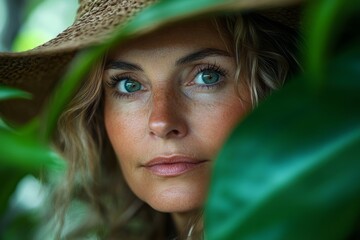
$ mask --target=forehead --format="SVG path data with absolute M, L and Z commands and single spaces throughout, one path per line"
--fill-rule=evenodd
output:
M 216 48 L 226 50 L 227 48 L 227 40 L 218 28 L 216 26 L 215 21 L 212 17 L 211 19 L 199 19 L 168 26 L 151 33 L 129 41 L 122 44 L 109 53 L 109 58 L 115 58 L 119 56 L 126 57 L 130 57 L 139 54 L 143 54 L 155 52 L 159 54 L 159 49 L 168 54 L 176 49 L 182 49 L 187 51 L 196 50 L 200 48 Z

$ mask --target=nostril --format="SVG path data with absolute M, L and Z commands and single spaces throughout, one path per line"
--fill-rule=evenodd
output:
M 175 129 L 175 130 L 172 131 L 174 135 L 179 135 L 180 133 L 180 131 L 179 131 Z
M 161 116 L 161 119 L 158 115 L 156 119 L 153 115 L 149 120 L 148 127 L 150 128 L 148 129 L 151 136 L 154 136 L 162 138 L 180 138 L 186 135 L 187 131 L 187 128 L 185 123 L 183 119 L 179 118 L 169 117 L 169 113 L 165 116 Z

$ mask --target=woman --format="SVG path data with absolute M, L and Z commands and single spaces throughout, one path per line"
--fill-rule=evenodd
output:
M 69 170 L 66 179 L 55 195 L 56 208 L 60 221 L 60 235 L 64 228 L 62 223 L 67 210 L 76 199 L 88 206 L 89 220 L 85 221 L 67 236 L 76 236 L 81 233 L 93 231 L 104 238 L 116 239 L 122 236 L 128 239 L 185 239 L 189 237 L 200 238 L 203 232 L 202 219 L 202 207 L 206 198 L 212 166 L 221 147 L 231 130 L 260 100 L 282 85 L 287 78 L 299 69 L 296 57 L 298 46 L 298 35 L 293 26 L 286 26 L 287 21 L 277 21 L 280 14 L 263 12 L 188 19 L 168 25 L 123 43 L 109 50 L 92 70 L 59 119 L 53 144 L 69 163 Z M 106 1 L 100 1 L 96 4 L 82 0 L 76 24 L 80 25 L 82 19 L 108 15 L 100 9 L 110 9 L 114 12 L 122 12 L 144 6 L 142 2 L 113 5 Z M 67 30 L 71 36 L 86 36 L 87 32 Z M 46 45 L 57 45 L 66 32 Z M 69 219 L 65 226 L 73 223 Z

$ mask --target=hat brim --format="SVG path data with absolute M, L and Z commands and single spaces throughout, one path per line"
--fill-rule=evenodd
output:
M 121 40 L 137 37 L 156 30 L 165 25 L 197 17 L 228 12 L 240 12 L 254 10 L 266 11 L 270 9 L 277 9 L 299 4 L 302 0 L 196 0 L 183 0 L 179 1 L 161 1 L 139 12 L 130 22 L 126 16 L 115 17 L 109 14 L 97 22 L 89 21 L 89 17 L 99 13 L 101 17 L 101 11 L 90 12 L 78 18 L 75 23 L 52 40 L 30 51 L 15 53 L 0 53 L 0 83 L 30 92 L 33 96 L 33 100 L 9 100 L 0 102 L 0 109 L 1 117 L 16 123 L 25 123 L 39 113 L 43 107 L 49 94 L 66 70 L 70 62 L 79 51 L 97 45 L 110 46 Z M 288 16 L 279 14 L 269 11 L 269 17 L 272 13 L 281 22 L 289 21 L 288 26 L 295 26 L 299 16 Z M 102 28 L 104 24 L 112 22 L 111 28 Z M 82 31 L 78 32 L 80 27 Z M 88 29 L 96 29 L 91 31 Z

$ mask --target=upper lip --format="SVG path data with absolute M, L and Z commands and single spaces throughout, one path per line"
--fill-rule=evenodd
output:
M 144 164 L 145 167 L 149 167 L 157 165 L 166 164 L 185 163 L 189 163 L 194 164 L 203 162 L 207 161 L 207 160 L 192 158 L 194 157 L 184 156 L 160 156 L 152 159 Z

